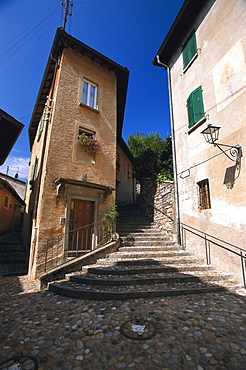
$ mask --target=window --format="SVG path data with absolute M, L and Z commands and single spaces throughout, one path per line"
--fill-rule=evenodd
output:
M 33 190 L 35 178 L 37 164 L 38 160 L 36 155 L 35 158 L 34 162 L 32 166 L 31 178 L 29 182 L 30 188 L 30 190 Z
M 183 62 L 183 69 L 185 69 L 188 67 L 198 54 L 197 53 L 197 47 L 195 30 L 193 30 L 185 42 L 182 48 Z
M 199 188 L 199 210 L 202 210 L 211 208 L 210 198 L 209 187 L 209 183 L 208 178 L 197 183 Z
M 8 208 L 9 202 L 9 197 L 7 196 L 5 196 L 4 201 L 4 207 L 7 208 Z
M 127 175 L 129 179 L 130 177 L 130 165 L 131 164 L 127 163 Z
M 120 170 L 120 155 L 117 151 L 116 156 L 116 169 L 119 170 Z
M 39 126 L 39 132 L 41 133 L 43 131 L 45 119 L 46 119 L 46 107 L 45 107 L 40 121 Z
M 97 109 L 97 89 L 98 91 L 97 85 L 88 81 L 84 80 L 83 82 L 82 93 L 82 103 L 95 109 Z
M 200 85 L 198 88 L 193 91 L 190 95 L 187 100 L 187 108 L 188 114 L 189 128 L 190 128 L 204 117 L 204 109 L 202 93 L 202 88 Z

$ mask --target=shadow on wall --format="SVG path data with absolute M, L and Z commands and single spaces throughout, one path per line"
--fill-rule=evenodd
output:
M 141 184 L 139 199 L 139 204 L 142 209 L 151 222 L 154 220 L 154 208 L 155 198 L 157 187 L 157 182 L 153 180 L 149 179 L 145 178 L 147 179 L 142 179 Z
M 238 170 L 237 165 L 235 165 L 227 168 L 226 168 L 224 180 L 223 184 L 229 189 L 232 189 L 234 186 L 236 179 L 239 177 L 240 173 L 240 167 Z M 238 171 L 238 173 L 235 172 Z

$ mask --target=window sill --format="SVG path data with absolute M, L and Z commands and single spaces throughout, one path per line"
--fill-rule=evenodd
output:
M 198 56 L 198 52 L 197 52 L 190 61 L 187 65 L 183 70 L 183 74 L 187 73 L 186 72 L 193 63 Z
M 99 110 L 89 106 L 81 102 L 80 101 L 79 105 L 88 109 L 94 112 L 99 114 L 101 112 Z
M 188 134 L 188 135 L 192 133 L 194 131 L 205 122 L 206 122 L 207 118 L 207 116 L 205 116 L 201 119 L 190 128 L 189 127 Z

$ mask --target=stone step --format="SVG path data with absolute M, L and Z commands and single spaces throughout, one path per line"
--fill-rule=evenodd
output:
M 226 280 L 230 279 L 230 275 L 224 275 L 213 273 L 209 274 L 201 271 L 202 272 L 197 271 L 192 273 L 184 273 L 182 274 L 178 272 L 166 273 L 152 273 L 145 274 L 143 273 L 120 276 L 116 277 L 109 274 L 107 275 L 102 275 L 92 276 L 86 273 L 68 274 L 67 278 L 69 278 L 71 282 L 75 282 L 79 284 L 111 286 L 138 285 L 166 284 L 171 285 L 175 283 L 194 282 L 218 282 L 220 283 Z
M 115 265 L 122 266 L 164 266 L 174 264 L 172 265 L 177 265 L 181 264 L 183 265 L 188 264 L 186 265 L 193 264 L 199 264 L 204 262 L 202 258 L 188 257 L 183 256 L 183 257 L 177 256 L 179 257 L 167 258 L 149 258 L 127 259 L 122 259 L 120 260 L 116 258 L 111 258 L 99 259 L 98 262 L 99 265 L 108 266 L 117 266 Z
M 169 240 L 163 233 L 159 231 L 160 232 L 153 232 L 153 230 L 149 231 L 145 231 L 138 233 L 123 233 L 122 231 L 121 235 L 120 233 L 121 239 L 134 238 L 141 238 L 143 239 L 148 238 L 153 239 L 157 238 L 157 239 L 161 238 L 164 240 Z
M 119 248 L 119 252 L 136 252 L 143 251 L 141 252 L 148 251 L 150 252 L 155 251 L 183 251 L 185 250 L 184 247 L 174 244 L 173 245 L 159 246 L 147 246 L 141 247 L 133 245 L 134 246 L 125 246 L 125 244 L 123 244 L 124 246 Z
M 152 251 L 148 249 L 143 250 L 142 248 L 140 249 L 139 247 L 139 251 L 135 252 L 134 251 L 128 252 L 120 252 L 120 251 L 113 253 L 110 254 L 110 259 L 117 259 L 121 261 L 125 259 L 129 260 L 130 259 L 149 259 L 154 258 L 156 259 L 168 257 L 175 257 L 177 258 L 185 256 L 189 256 L 191 255 L 189 252 L 185 251 L 174 250 L 170 251 L 163 250 L 159 251 Z
M 6 263 L 19 263 L 26 262 L 26 256 L 25 252 L 21 251 L 12 251 L 10 252 L 1 252 L 0 255 L 0 262 L 1 264 Z
M 151 274 L 155 273 L 159 274 L 160 273 L 170 273 L 179 271 L 180 272 L 189 272 L 189 273 L 202 271 L 206 272 L 213 271 L 213 267 L 210 265 L 201 264 L 201 265 L 196 264 L 184 265 L 176 265 L 174 268 L 172 265 L 168 266 L 157 266 L 159 265 L 145 267 L 143 266 L 133 268 L 128 266 L 113 266 L 111 269 L 110 267 L 97 264 L 92 265 L 82 266 L 82 271 L 86 273 L 102 275 L 113 275 L 117 276 L 120 275 L 143 274 L 151 273 Z
M 131 245 L 138 246 L 139 248 L 143 247 L 143 248 L 147 246 L 170 246 L 175 244 L 176 243 L 166 240 L 168 241 L 162 240 L 137 240 L 131 239 L 133 240 L 127 239 L 129 240 L 125 241 L 123 239 L 122 244 L 125 246 L 133 246 Z
M 202 294 L 212 292 L 224 291 L 227 289 L 236 289 L 235 285 L 231 284 L 224 285 L 212 284 L 192 282 L 180 283 L 174 283 L 171 288 L 166 284 L 152 284 L 151 286 L 141 285 L 133 286 L 129 285 L 119 286 L 106 286 L 79 284 L 69 281 L 59 281 L 61 282 L 49 284 L 49 291 L 64 296 L 72 298 L 94 300 L 122 300 L 129 299 L 148 298 L 159 297 L 174 296 L 196 294 Z

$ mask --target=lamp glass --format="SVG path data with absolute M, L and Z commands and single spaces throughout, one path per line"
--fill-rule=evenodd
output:
M 203 134 L 206 141 L 211 144 L 218 140 L 219 132 L 220 127 L 216 126 L 208 125 L 206 129 L 204 129 L 201 133 Z

